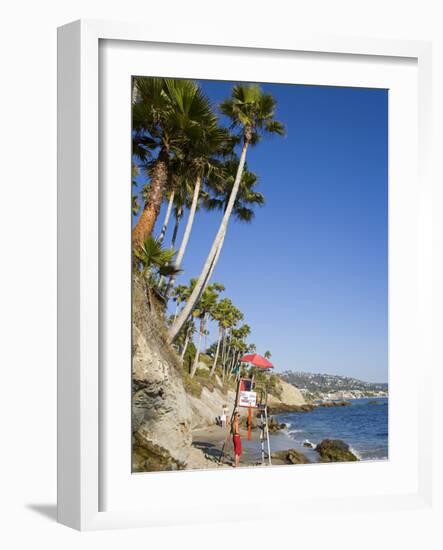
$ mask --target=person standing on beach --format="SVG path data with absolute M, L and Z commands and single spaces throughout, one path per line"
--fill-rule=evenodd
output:
M 223 429 L 226 428 L 226 415 L 224 411 L 224 409 L 220 417 L 220 422 L 221 426 Z
M 242 445 L 241 438 L 239 430 L 240 415 L 237 411 L 234 414 L 232 425 L 233 440 L 235 459 L 235 467 L 239 466 L 240 459 L 242 452 Z
M 227 405 L 224 404 L 223 406 L 222 413 L 221 418 L 220 416 L 222 427 L 222 428 L 226 428 L 226 424 L 227 420 L 228 410 Z

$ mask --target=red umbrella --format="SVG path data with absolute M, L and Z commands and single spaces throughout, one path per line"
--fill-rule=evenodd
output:
M 248 354 L 240 358 L 240 361 L 243 362 L 250 363 L 254 366 L 264 369 L 269 369 L 274 368 L 273 364 L 268 361 L 267 359 L 262 356 L 258 354 Z

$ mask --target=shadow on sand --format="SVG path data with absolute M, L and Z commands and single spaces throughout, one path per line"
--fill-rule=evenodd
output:
M 198 441 L 193 441 L 192 446 L 200 450 L 209 458 L 215 461 L 218 465 L 220 461 L 226 465 L 233 465 L 233 460 L 229 453 L 229 449 L 226 449 L 226 454 L 222 457 L 222 452 L 223 446 L 217 445 L 204 441 L 200 441 L 196 440 Z

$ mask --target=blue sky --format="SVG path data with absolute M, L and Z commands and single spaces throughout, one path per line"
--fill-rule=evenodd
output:
M 277 118 L 286 124 L 286 137 L 267 137 L 247 154 L 248 167 L 260 177 L 257 190 L 265 194 L 266 204 L 256 210 L 256 217 L 250 225 L 231 220 L 218 265 L 212 279 L 225 284 L 226 294 L 245 313 L 245 320 L 252 328 L 251 340 L 256 344 L 259 354 L 269 349 L 278 372 L 287 369 L 354 376 L 370 381 L 387 382 L 387 130 L 388 94 L 387 90 L 265 84 L 263 88 L 277 99 Z M 218 227 L 221 214 L 200 211 L 197 216 L 179 282 L 184 283 L 199 273 Z M 201 81 L 202 87 L 213 103 L 218 104 L 229 95 L 233 83 Z M 165 242 L 170 243 L 171 226 Z M 216 334 L 210 333 L 208 345 Z

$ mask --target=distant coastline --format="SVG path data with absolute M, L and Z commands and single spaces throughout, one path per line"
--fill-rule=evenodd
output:
M 289 371 L 285 371 L 279 375 L 282 379 L 298 388 L 307 402 L 330 402 L 354 399 L 371 398 L 388 398 L 388 383 L 376 383 L 368 382 L 355 378 L 338 375 L 305 372 Z

